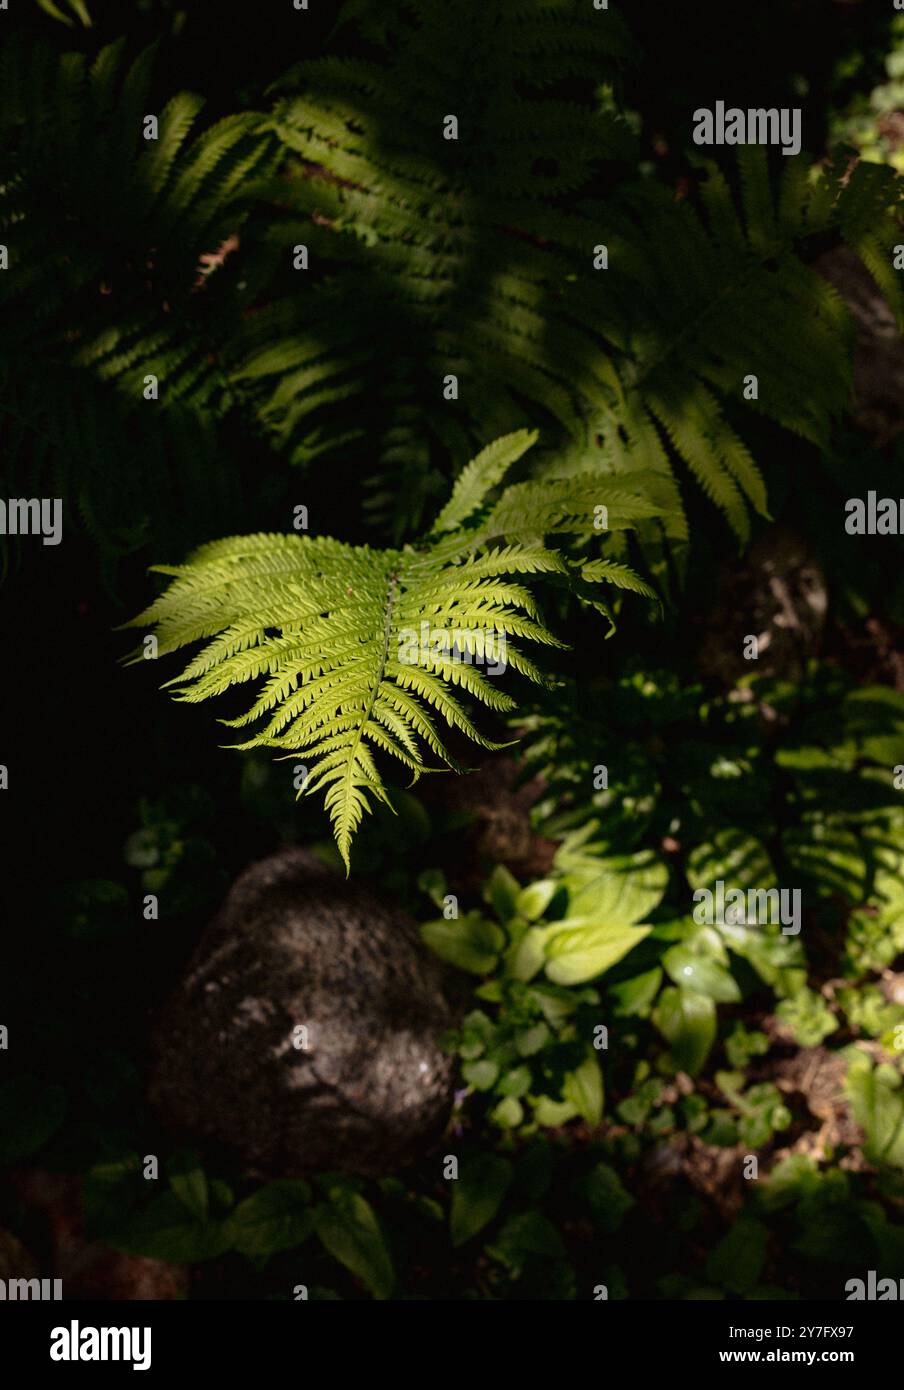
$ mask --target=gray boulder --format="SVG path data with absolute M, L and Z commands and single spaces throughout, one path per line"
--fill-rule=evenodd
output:
M 232 1145 L 248 1169 L 260 1176 L 292 1176 L 319 1169 L 342 1169 L 363 1174 L 387 1173 L 425 1149 L 441 1132 L 451 1101 L 453 1063 L 437 1041 L 454 1020 L 442 987 L 441 968 L 421 944 L 414 924 L 353 883 L 346 882 L 305 850 L 290 847 L 248 868 L 234 884 L 219 914 L 207 930 L 161 1020 L 151 1098 L 166 1123 L 199 1138 Z

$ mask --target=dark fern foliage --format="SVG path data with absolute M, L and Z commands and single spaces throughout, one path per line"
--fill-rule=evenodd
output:
M 103 49 L 91 65 L 79 54 L 56 55 L 48 47 L 8 44 L 4 47 L 0 72 L 4 95 L 0 124 L 3 222 L 9 227 L 9 269 L 2 282 L 4 333 L 14 335 L 21 352 L 38 351 L 115 383 L 129 399 L 141 399 L 144 374 L 157 374 L 169 400 L 185 399 L 214 408 L 223 383 L 210 345 L 233 324 L 241 308 L 240 290 L 230 283 L 231 296 L 209 294 L 206 278 L 227 240 L 238 232 L 254 193 L 256 177 L 273 164 L 273 145 L 261 137 L 256 117 L 240 112 L 196 133 L 202 99 L 179 92 L 159 107 L 157 139 L 144 139 L 145 119 L 157 109 L 150 90 L 154 50 L 149 48 L 125 69 L 119 43 Z
M 127 66 L 119 43 L 106 47 L 91 64 L 80 54 L 57 55 L 49 46 L 8 41 L 0 57 L 0 212 L 9 266 L 0 277 L 2 481 L 9 489 L 54 492 L 96 534 L 106 554 L 127 550 L 151 538 L 164 545 L 179 533 L 168 523 L 190 512 L 199 499 L 229 485 L 217 450 L 217 425 L 237 403 L 221 361 L 223 340 L 233 331 L 252 288 L 228 267 L 252 199 L 256 178 L 271 169 L 276 151 L 252 114 L 237 114 L 201 128 L 202 99 L 185 92 L 157 102 L 152 48 Z M 144 139 L 145 117 L 157 111 L 157 139 Z
M 50 477 L 90 524 L 137 477 L 191 497 L 199 479 L 237 467 L 220 437 L 235 415 L 260 439 L 265 470 L 337 461 L 362 490 L 371 527 L 380 543 L 414 538 L 479 442 L 534 423 L 544 442 L 528 465 L 532 478 L 639 472 L 658 519 L 637 527 L 647 563 L 663 581 L 663 541 L 679 557 L 688 539 L 682 500 L 689 474 L 745 540 L 752 512 L 767 514 L 764 481 L 745 441 L 744 416 L 751 408 L 823 450 L 850 390 L 850 322 L 839 298 L 811 266 L 818 251 L 841 240 L 855 248 L 899 313 L 901 292 L 892 265 L 901 183 L 890 169 L 838 160 L 818 170 L 797 156 L 772 180 L 762 150 L 742 149 L 735 179 L 710 162 L 683 199 L 652 177 L 638 176 L 632 122 L 621 113 L 620 77 L 638 55 L 620 15 L 563 0 L 462 0 L 461 4 L 391 0 L 384 6 L 346 4 L 328 56 L 301 64 L 274 85 L 269 113 L 237 112 L 206 126 L 199 96 L 163 93 L 152 49 L 129 64 L 116 44 L 93 59 L 9 41 L 0 60 L 0 209 L 9 264 L 0 279 L 5 374 L 0 408 L 5 481 L 46 491 Z M 123 440 L 121 469 L 103 471 L 96 430 Z M 33 365 L 41 361 L 61 383 L 52 399 L 36 399 Z M 602 552 L 617 562 L 630 559 L 623 534 L 606 537 Z M 160 516 L 133 531 L 171 548 Z M 145 116 L 157 111 L 158 139 L 144 140 Z M 125 538 L 105 524 L 97 532 L 115 550 Z M 293 270 L 294 247 L 307 247 L 308 270 Z M 742 399 L 747 376 L 758 377 L 757 399 Z M 458 398 L 445 399 L 444 378 L 458 377 Z M 147 378 L 157 377 L 159 400 L 146 402 Z M 450 116 L 458 120 L 457 139 L 443 138 Z
M 264 416 L 293 461 L 304 462 L 359 438 L 378 450 L 380 469 L 371 503 L 375 518 L 389 520 L 396 538 L 420 526 L 431 502 L 445 490 L 434 469 L 438 458 L 464 465 L 477 440 L 522 426 L 530 402 L 538 424 L 581 433 L 580 383 L 594 379 L 594 344 L 551 311 L 567 290 L 568 265 L 548 241 L 544 221 L 558 203 L 585 187 L 602 161 L 629 160 L 635 152 L 631 132 L 610 98 L 593 106 L 559 94 L 563 85 L 613 84 L 634 47 L 617 15 L 601 26 L 595 13 L 555 3 L 473 4 L 455 6 L 391 4 L 377 15 L 372 7 L 346 7 L 346 28 L 355 20 L 373 49 L 373 61 L 330 56 L 302 65 L 277 84 L 271 125 L 289 158 L 293 178 L 280 186 L 286 215 L 270 228 L 276 260 L 295 242 L 307 245 L 311 259 L 310 289 L 274 300 L 252 323 L 241 378 L 256 386 Z M 459 377 L 459 402 L 444 400 L 443 378 L 450 373 Z M 444 119 L 455 115 L 459 139 L 443 139 Z
M 117 558 L 150 545 L 181 551 L 196 543 L 200 518 L 214 535 L 228 525 L 240 504 L 239 482 L 233 469 L 206 465 L 218 457 L 216 419 L 178 402 L 156 414 L 149 429 L 149 405 L 131 402 L 109 384 L 95 380 L 89 373 L 46 365 L 39 380 L 27 380 L 7 363 L 0 368 L 0 428 L 4 445 L 0 473 L 10 496 L 28 486 L 64 500 L 69 520 L 80 524 L 96 546 L 105 583 L 113 592 Z M 11 558 L 19 559 L 21 548 L 10 538 Z M 111 459 L 122 463 L 111 468 Z
M 741 149 L 734 188 L 715 164 L 702 164 L 699 195 L 681 200 L 653 179 L 628 176 L 632 137 L 616 106 L 619 69 L 632 58 L 632 45 L 617 14 L 581 8 L 567 0 L 412 5 L 396 0 L 374 15 L 371 7 L 352 7 L 350 18 L 373 48 L 373 61 L 334 56 L 302 64 L 278 84 L 271 126 L 284 147 L 294 178 L 279 185 L 286 212 L 270 229 L 275 259 L 299 242 L 311 253 L 310 289 L 274 300 L 250 325 L 246 358 L 236 371 L 257 393 L 263 417 L 290 458 L 301 463 L 332 449 L 377 446 L 381 465 L 373 506 L 399 536 L 420 526 L 437 457 L 464 463 L 475 440 L 534 418 L 551 450 L 535 469 L 560 473 L 643 469 L 660 475 L 655 498 L 669 514 L 672 543 L 686 539 L 675 473 L 690 472 L 744 541 L 751 511 L 767 513 L 762 478 L 736 425 L 745 376 L 758 377 L 756 410 L 821 447 L 850 390 L 850 325 L 842 304 L 809 264 L 817 250 L 843 239 L 856 249 L 900 312 L 900 292 L 891 267 L 901 189 L 891 170 L 839 161 L 822 170 L 797 157 L 773 184 L 763 150 Z M 459 400 L 444 400 L 443 379 L 459 376 Z M 608 270 L 593 268 L 598 246 L 608 248 Z M 458 119 L 458 139 L 444 139 L 444 120 Z

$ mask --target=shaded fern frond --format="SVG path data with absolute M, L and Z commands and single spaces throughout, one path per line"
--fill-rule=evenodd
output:
M 235 114 L 205 126 L 202 99 L 184 92 L 168 98 L 160 92 L 161 71 L 151 48 L 127 64 L 121 42 L 104 47 L 93 60 L 13 35 L 0 49 L 0 216 L 9 265 L 0 276 L 0 356 L 5 364 L 0 419 L 5 444 L 0 469 L 15 490 L 26 476 L 33 491 L 55 490 L 114 553 L 148 536 L 147 517 L 164 488 L 173 499 L 173 513 L 188 515 L 209 478 L 224 471 L 212 442 L 217 420 L 234 402 L 234 389 L 222 367 L 223 345 L 253 288 L 239 289 L 233 265 L 258 182 L 275 168 L 276 147 L 254 113 Z M 161 519 L 153 538 L 161 545 L 178 541 Z M 148 113 L 156 113 L 156 139 L 145 139 Z M 35 363 L 46 384 L 35 389 Z
M 199 519 L 214 533 L 225 528 L 243 503 L 236 475 L 217 464 L 221 456 L 215 418 L 173 402 L 155 416 L 149 429 L 149 405 L 129 402 L 111 386 L 73 368 L 44 364 L 40 376 L 29 380 L 14 361 L 0 362 L 0 494 L 15 497 L 26 488 L 35 494 L 62 499 L 65 530 L 79 524 L 97 547 L 104 581 L 112 588 L 118 558 L 148 545 L 181 551 L 197 540 Z M 111 460 L 122 460 L 122 465 L 111 469 Z M 15 547 L 15 538 L 7 538 L 5 545 Z
M 804 156 L 786 160 L 782 180 L 772 183 L 764 150 L 747 146 L 738 152 L 737 179 L 706 163 L 698 199 L 679 199 L 655 180 L 626 177 L 618 162 L 632 147 L 626 124 L 612 117 L 622 67 L 635 56 L 615 10 L 596 11 L 576 0 L 389 0 L 377 17 L 370 6 L 352 7 L 340 29 L 335 54 L 296 67 L 277 86 L 270 126 L 294 176 L 282 184 L 287 211 L 273 221 L 271 242 L 282 253 L 291 236 L 309 245 L 313 273 L 295 304 L 280 304 L 268 320 L 252 326 L 233 366 L 279 446 L 296 462 L 347 449 L 351 407 L 369 451 L 378 442 L 379 471 L 370 511 L 399 538 L 418 532 L 437 488 L 437 457 L 462 467 L 475 441 L 509 432 L 524 419 L 525 407 L 552 449 L 534 462 L 535 476 L 639 471 L 658 474 L 653 497 L 669 513 L 667 524 L 641 526 L 641 539 L 680 548 L 686 539 L 678 488 L 689 475 L 746 541 L 752 514 L 767 515 L 764 482 L 745 441 L 742 417 L 750 407 L 822 449 L 851 392 L 852 325 L 843 304 L 810 264 L 818 248 L 846 239 L 897 303 L 900 290 L 891 267 L 901 183 L 888 168 L 812 170 Z M 342 54 L 346 31 L 356 27 L 372 45 L 376 62 Z M 576 82 L 574 106 L 560 100 L 567 81 L 595 73 L 602 95 Z M 444 377 L 458 377 L 458 399 L 443 399 Z M 443 121 L 453 114 L 458 122 L 457 139 L 444 139 Z M 594 268 L 596 247 L 608 248 L 608 270 Z M 758 395 L 743 395 L 748 377 L 757 377 Z
M 702 161 L 700 182 L 685 195 L 637 173 L 631 122 L 618 114 L 620 82 L 637 55 L 616 7 L 601 12 L 581 0 L 388 0 L 382 5 L 346 4 L 328 55 L 297 65 L 272 88 L 268 113 L 239 112 L 207 125 L 199 97 L 166 91 L 152 50 L 129 62 L 116 44 L 89 59 L 11 40 L 0 55 L 0 211 L 10 264 L 0 277 L 0 340 L 13 404 L 28 397 L 36 361 L 142 410 L 146 378 L 156 377 L 158 452 L 167 456 L 171 413 L 204 429 L 227 416 L 266 444 L 272 464 L 339 462 L 368 523 L 396 545 L 420 533 L 479 444 L 530 424 L 541 430 L 545 448 L 530 455 L 531 479 L 618 478 L 653 506 L 655 518 L 632 513 L 645 564 L 659 577 L 687 551 L 687 483 L 709 498 L 743 542 L 768 504 L 744 419 L 750 409 L 823 450 L 851 391 L 852 324 L 841 298 L 813 268 L 818 252 L 845 240 L 860 256 L 904 323 L 899 275 L 893 269 L 902 184 L 892 170 L 839 158 L 818 170 L 798 155 L 772 180 L 763 149 L 743 146 L 730 166 Z M 111 469 L 96 494 L 69 481 L 69 501 L 99 513 L 117 493 L 119 474 Z M 40 480 L 67 461 L 21 447 L 16 470 Z M 610 529 L 606 558 L 624 562 L 620 531 Z M 143 139 L 147 112 L 157 111 L 158 139 Z M 308 269 L 296 272 L 292 252 L 307 248 Z M 457 139 L 444 138 L 450 117 L 458 122 Z
M 92 21 L 88 8 L 83 0 L 60 0 L 60 5 L 55 4 L 54 0 L 36 0 L 39 7 L 50 16 L 68 26 L 74 26 L 75 20 L 65 10 L 71 11 L 73 16 L 85 27 L 91 27 Z

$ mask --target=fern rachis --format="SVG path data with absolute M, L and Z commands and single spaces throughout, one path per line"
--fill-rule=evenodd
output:
M 346 866 L 354 833 L 372 800 L 387 800 L 375 753 L 400 762 L 416 779 L 428 770 L 426 749 L 445 766 L 461 770 L 438 727 L 440 721 L 484 748 L 498 747 L 475 726 L 460 695 L 506 714 L 515 702 L 474 664 L 505 651 L 505 664 L 536 684 L 545 678 L 516 642 L 562 645 L 546 627 L 525 577 L 545 577 L 570 585 L 579 598 L 609 612 L 597 590 L 602 582 L 653 597 L 648 585 L 627 566 L 548 548 L 545 535 L 588 536 L 593 532 L 594 510 L 605 495 L 610 527 L 625 528 L 656 510 L 619 480 L 606 493 L 595 478 L 512 485 L 488 503 L 509 468 L 536 439 L 523 430 L 492 443 L 463 471 L 429 538 L 421 545 L 380 551 L 323 537 L 276 534 L 225 539 L 196 550 L 184 566 L 158 568 L 174 582 L 131 626 L 156 625 L 160 655 L 199 641 L 207 643 L 174 682 L 180 699 L 196 702 L 223 694 L 234 685 L 264 678 L 256 699 L 245 715 L 224 722 L 238 728 L 265 721 L 239 748 L 273 746 L 312 765 L 304 791 L 322 792 Z

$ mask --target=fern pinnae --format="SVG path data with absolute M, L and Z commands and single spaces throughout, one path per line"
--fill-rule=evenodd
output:
M 437 719 L 483 749 L 502 748 L 478 729 L 458 695 L 500 714 L 511 713 L 516 701 L 493 678 L 507 667 L 533 684 L 549 679 L 520 648 L 521 641 L 556 648 L 564 645 L 545 625 L 529 576 L 564 584 L 609 615 L 595 591 L 603 583 L 649 596 L 653 591 L 623 563 L 590 560 L 546 547 L 545 533 L 587 542 L 592 535 L 592 502 L 610 501 L 621 526 L 662 513 L 618 479 L 571 478 L 505 487 L 505 473 L 535 441 L 535 432 L 520 430 L 494 441 L 463 470 L 425 542 L 383 552 L 326 538 L 276 534 L 233 538 L 204 545 L 182 566 L 157 566 L 172 582 L 130 626 L 157 627 L 160 653 L 205 641 L 173 684 L 176 698 L 196 703 L 263 678 L 250 709 L 223 724 L 237 729 L 264 724 L 234 748 L 280 748 L 313 763 L 305 792 L 321 792 L 346 867 L 355 832 L 374 801 L 389 803 L 373 754 L 402 765 L 415 778 L 430 770 L 421 748 L 455 771 L 462 766 L 441 737 Z

